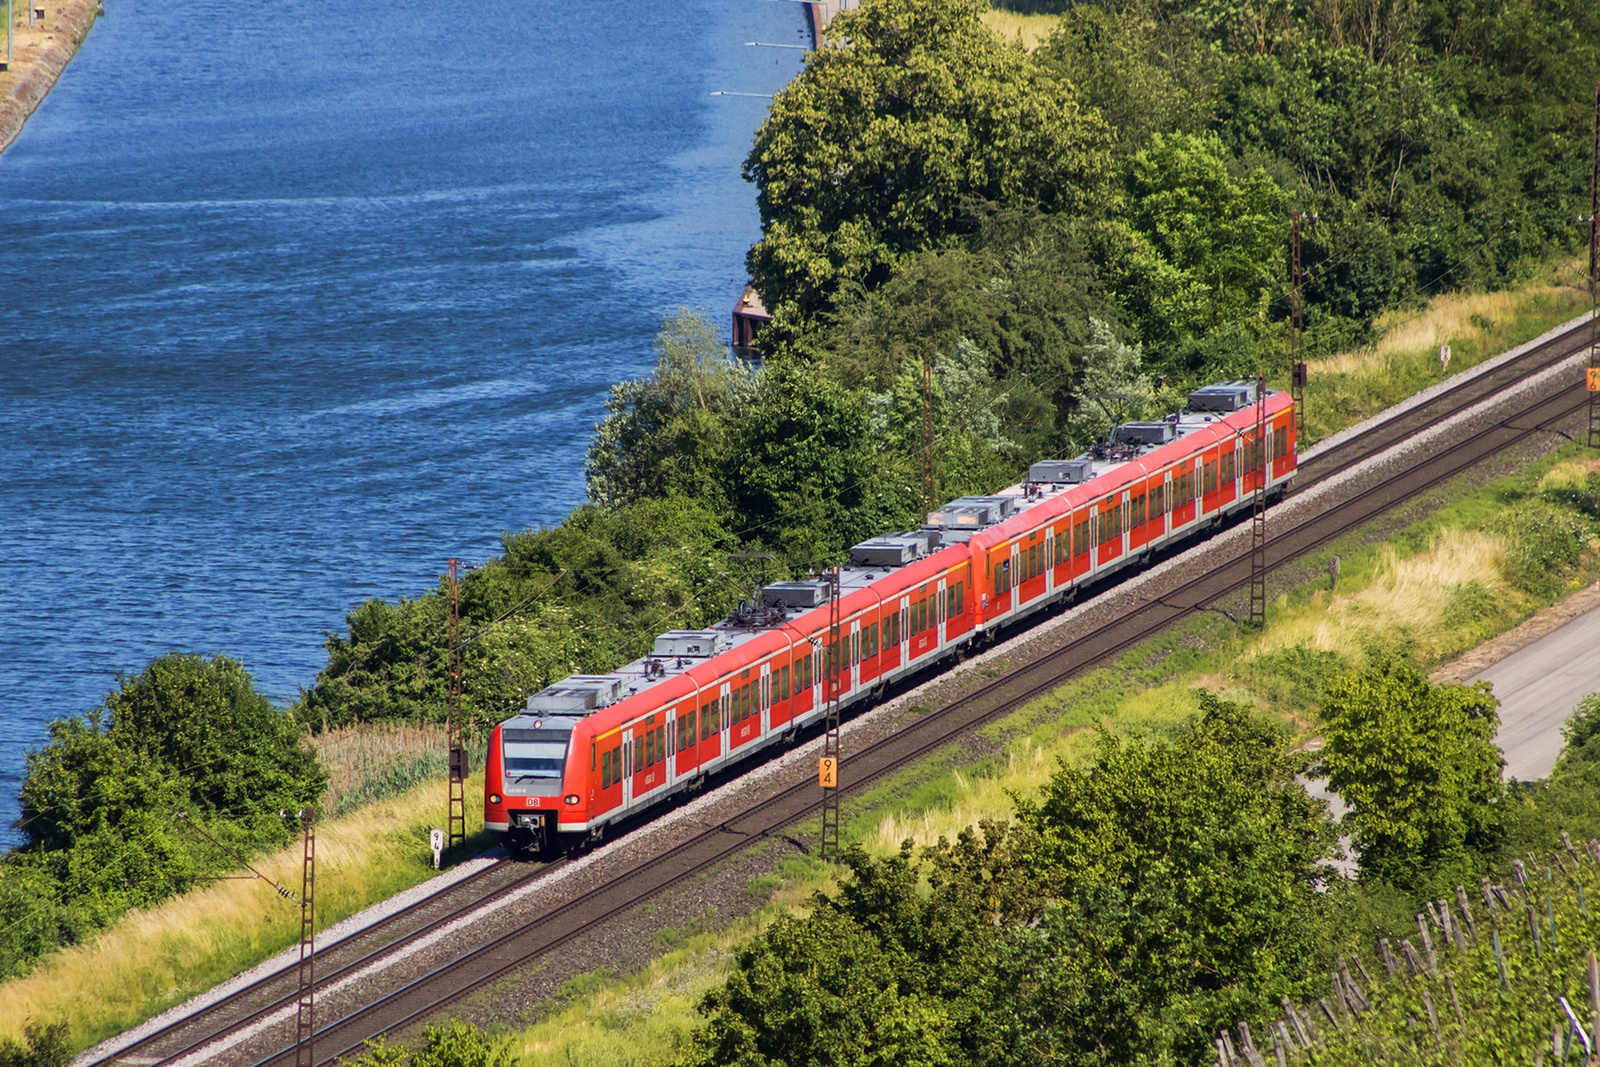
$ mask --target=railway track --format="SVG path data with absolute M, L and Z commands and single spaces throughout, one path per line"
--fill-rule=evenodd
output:
M 332 982 L 366 968 L 406 944 L 473 913 L 487 901 L 536 880 L 562 861 L 546 864 L 521 864 L 501 859 L 434 894 L 418 900 L 382 920 L 317 950 L 318 982 Z M 291 964 L 224 996 L 201 1010 L 149 1033 L 137 1041 L 100 1060 L 96 1064 L 169 1064 L 298 1000 L 297 966 Z
M 821 801 L 808 780 L 769 797 L 714 828 L 645 861 L 629 873 L 575 899 L 553 903 L 526 917 L 515 929 L 468 949 L 317 1029 L 315 1061 L 320 1065 L 360 1051 L 365 1040 L 424 1021 L 455 1000 L 522 970 L 560 946 L 600 928 L 667 889 L 739 853 L 754 840 L 775 832 L 814 811 Z M 1212 568 L 1112 623 L 1016 669 L 851 757 L 841 768 L 842 789 L 855 792 L 914 763 L 979 726 L 1014 711 L 1089 668 L 1243 588 L 1250 581 L 1248 548 L 1214 560 Z M 1269 568 L 1303 555 L 1527 437 L 1546 431 L 1582 410 L 1587 398 L 1579 382 L 1435 453 L 1416 457 L 1389 479 L 1273 534 L 1267 545 Z M 1306 460 L 1294 491 L 1300 493 L 1502 391 L 1519 384 L 1587 347 L 1587 329 L 1581 326 L 1534 347 L 1486 373 L 1444 389 L 1420 404 Z M 206 1010 L 210 1023 L 193 1016 L 101 1062 L 173 1063 L 295 1001 L 294 991 L 280 991 L 294 976 L 287 970 L 262 981 L 280 983 L 279 993 L 240 991 Z M 471 911 L 478 903 L 464 903 L 404 934 L 404 922 L 386 928 L 381 947 L 346 947 L 333 975 L 319 967 L 319 984 L 336 979 Z M 255 1061 L 255 1067 L 292 1063 L 296 1050 L 281 1045 Z M 543 866 L 513 878 L 515 886 L 526 885 L 549 869 Z M 450 889 L 452 894 L 502 868 L 496 865 Z M 348 939 L 319 952 L 319 962 L 340 951 Z M 506 884 L 476 898 L 480 902 L 513 888 Z M 392 918 L 391 923 L 429 902 L 423 901 Z

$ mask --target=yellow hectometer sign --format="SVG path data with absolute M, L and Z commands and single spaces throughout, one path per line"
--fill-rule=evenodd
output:
M 833 757 L 821 757 L 819 761 L 819 783 L 822 788 L 837 788 L 837 759 Z
M 1588 368 L 1586 372 L 1587 389 L 1592 392 L 1600 392 L 1600 368 Z

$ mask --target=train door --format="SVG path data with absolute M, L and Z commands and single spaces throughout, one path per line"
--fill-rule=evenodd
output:
M 861 623 L 859 619 L 850 622 L 849 627 L 848 647 L 850 656 L 849 667 L 846 677 L 849 691 L 854 691 L 861 683 L 861 672 L 860 668 L 862 635 L 861 630 Z
M 1133 533 L 1131 526 L 1132 513 L 1131 492 L 1124 491 L 1120 497 L 1121 526 L 1122 530 L 1121 543 L 1121 550 L 1124 557 L 1131 550 Z
M 730 703 L 732 691 L 732 682 L 724 682 L 720 687 L 720 750 L 724 753 L 731 753 L 731 707 Z
M 1172 521 L 1174 480 L 1172 473 L 1169 471 L 1164 474 L 1162 494 L 1163 506 L 1162 524 L 1161 528 L 1162 536 L 1170 535 L 1173 525 Z
M 771 664 L 763 664 L 760 669 L 758 688 L 759 732 L 761 736 L 765 736 L 771 729 L 770 717 L 771 701 Z
M 1054 592 L 1057 585 L 1056 566 L 1056 531 L 1052 528 L 1047 528 L 1045 532 L 1044 546 L 1046 583 L 1045 588 L 1047 595 Z
M 937 580 L 935 596 L 937 616 L 936 639 L 936 648 L 943 650 L 949 638 L 946 630 L 948 623 L 947 596 L 947 578 L 942 577 Z
M 1018 544 L 1014 543 L 1010 546 L 1010 554 L 1007 579 L 1011 593 L 1010 610 L 1015 612 L 1021 605 L 1022 594 L 1020 588 L 1024 572 L 1020 565 L 1021 554 L 1022 550 Z
M 631 806 L 634 796 L 634 756 L 635 748 L 634 731 L 630 729 L 625 733 L 622 748 L 622 760 L 623 764 L 622 787 L 623 791 L 622 802 L 624 808 Z

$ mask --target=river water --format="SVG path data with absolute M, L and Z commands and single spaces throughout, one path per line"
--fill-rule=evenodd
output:
M 321 640 L 361 598 L 409 595 L 432 585 L 449 556 L 478 561 L 497 550 L 499 531 L 557 522 L 583 497 L 582 454 L 610 383 L 648 369 L 661 316 L 681 306 L 705 309 L 724 330 L 758 226 L 753 193 L 738 169 L 768 101 L 713 92 L 769 94 L 795 74 L 803 53 L 744 43 L 805 44 L 804 5 L 772 0 L 584 3 L 485 0 L 462 6 L 367 0 L 281 6 L 198 0 L 107 0 L 106 14 L 0 165 L 0 549 L 0 842 L 11 843 L 25 752 L 46 739 L 46 722 L 93 708 L 116 679 L 169 648 L 239 656 L 272 698 L 287 703 L 325 661 Z

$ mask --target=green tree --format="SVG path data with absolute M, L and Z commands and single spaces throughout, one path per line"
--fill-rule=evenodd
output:
M 198 876 L 235 868 L 238 854 L 286 844 L 294 829 L 279 813 L 317 803 L 326 787 L 326 775 L 304 737 L 303 726 L 256 691 L 249 673 L 233 658 L 168 653 L 135 674 L 123 676 L 101 706 L 88 714 L 51 723 L 49 743 L 27 756 L 18 827 L 25 840 L 0 866 L 0 973 L 15 973 L 56 945 L 81 940 L 133 907 L 149 906 L 190 887 Z
M 979 834 L 967 830 L 954 845 L 943 842 L 916 858 L 908 841 L 899 855 L 880 862 L 851 847 L 843 858 L 852 873 L 835 896 L 818 895 L 808 916 L 783 916 L 742 950 L 727 984 L 708 993 L 700 1009 L 707 1017 L 683 1062 L 697 1065 L 738 1064 L 750 1067 L 785 1064 L 868 1065 L 949 1065 L 1003 1062 L 1007 1037 L 994 1018 L 1004 998 L 1004 978 L 993 969 L 995 949 L 1010 930 L 1037 916 L 1040 901 L 1018 858 L 1014 837 L 998 826 L 986 825 Z
M 1341 821 L 1357 845 L 1362 877 L 1386 880 L 1409 891 L 1426 893 L 1475 875 L 1503 838 L 1505 816 L 1501 778 L 1503 757 L 1494 740 L 1499 726 L 1498 703 L 1487 685 L 1433 685 L 1413 666 L 1391 659 L 1346 674 L 1325 691 L 1322 707 L 1324 746 L 1316 770 L 1350 808 Z
M 1105 437 L 1114 425 L 1147 417 L 1158 409 L 1158 391 L 1150 376 L 1142 372 L 1142 346 L 1118 341 L 1108 323 L 1090 318 L 1089 343 L 1084 348 L 1084 372 L 1080 380 L 1078 408 L 1068 420 L 1068 433 L 1074 445 L 1079 449 Z
M 1020 50 L 1002 45 L 978 20 L 986 5 L 977 0 L 875 0 L 831 20 L 826 46 L 809 53 L 804 71 L 776 96 L 744 166 L 745 177 L 757 184 L 763 235 L 747 259 L 755 284 L 780 323 L 800 325 L 830 307 L 843 284 L 882 285 L 904 255 L 945 244 L 958 235 L 964 202 L 1037 203 L 1047 211 L 1083 212 L 1093 205 L 1106 182 L 1108 136 L 1101 121 L 1079 108 L 1075 93 Z
M 1294 777 L 1305 761 L 1290 751 L 1280 727 L 1253 712 L 1202 692 L 1200 713 L 1172 743 L 1124 742 L 1101 730 L 1092 762 L 1056 772 L 1036 803 L 1019 803 L 1018 820 L 1038 841 L 1029 863 L 1055 902 L 1034 936 L 1011 939 L 1003 966 L 1016 1003 L 1014 1025 L 1052 1051 L 1053 1062 L 1092 1064 L 1195 1062 L 1209 1054 L 1211 1034 L 1237 1019 L 1271 1013 L 1278 997 L 1306 990 L 1318 973 L 1318 932 L 1333 835 L 1322 803 L 1309 797 Z
M 1192 375 L 1223 362 L 1223 354 L 1203 345 L 1208 338 L 1237 337 L 1241 326 L 1259 333 L 1269 329 L 1272 298 L 1282 290 L 1286 241 L 1284 196 L 1272 178 L 1258 170 L 1236 176 L 1227 150 L 1216 134 L 1155 133 L 1148 146 L 1125 161 L 1117 224 L 1108 229 L 1106 263 L 1127 314 L 1139 324 L 1143 339 L 1165 367 Z
M 659 361 L 651 376 L 614 385 L 607 401 L 607 415 L 598 425 L 588 451 L 586 471 L 589 500 L 600 506 L 611 507 L 676 493 L 712 502 L 722 472 L 731 462 L 731 427 L 755 391 L 757 375 L 746 365 L 730 358 L 728 346 L 705 316 L 683 309 L 665 321 L 655 343 Z

